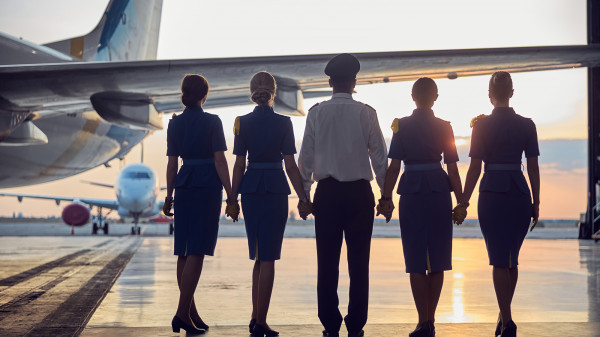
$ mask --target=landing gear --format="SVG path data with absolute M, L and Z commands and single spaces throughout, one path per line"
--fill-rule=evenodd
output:
M 93 224 L 92 227 L 92 232 L 93 236 L 98 234 L 98 230 L 102 230 L 105 235 L 109 235 L 109 226 L 107 221 L 106 220 L 106 216 L 107 216 L 112 212 L 112 210 L 107 213 L 106 215 L 102 215 L 102 208 L 98 206 L 98 214 L 93 216 L 92 217 Z
M 141 235 L 141 229 L 138 224 L 139 224 L 139 214 L 135 215 L 134 213 L 133 220 L 134 225 L 135 226 L 131 227 L 131 235 Z
M 131 235 L 136 235 L 136 232 L 134 227 L 132 225 L 131 230 Z
M 172 235 L 174 231 L 174 224 L 171 222 L 169 222 L 169 235 Z

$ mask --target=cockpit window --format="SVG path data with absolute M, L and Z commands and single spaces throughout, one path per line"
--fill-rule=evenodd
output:
M 125 175 L 126 178 L 133 179 L 149 179 L 151 178 L 149 173 L 147 172 L 127 172 Z

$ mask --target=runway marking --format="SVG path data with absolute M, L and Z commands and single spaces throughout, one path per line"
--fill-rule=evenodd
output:
M 0 286 L 4 286 L 9 287 L 28 280 L 45 272 L 56 267 L 66 263 L 66 262 L 91 251 L 90 249 L 83 249 L 63 257 L 30 269 L 18 274 L 8 277 L 4 279 L 0 280 Z M 97 248 L 104 246 L 113 240 L 107 240 L 103 242 L 92 247 Z M 0 288 L 0 292 L 1 292 L 7 288 Z M 0 308 L 1 311 L 1 305 Z
M 0 295 L 0 303 L 7 302 L 0 306 L 0 336 L 75 336 L 79 334 L 95 310 L 127 264 L 141 243 L 141 239 L 129 237 L 117 240 L 108 240 L 94 246 L 83 254 L 79 251 L 44 265 L 46 268 L 36 268 L 38 273 L 24 272 L 22 278 L 14 278 L 16 283 L 11 287 L 7 287 Z M 107 248 L 100 248 L 110 244 Z

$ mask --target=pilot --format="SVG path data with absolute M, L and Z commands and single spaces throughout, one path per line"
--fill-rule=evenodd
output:
M 493 266 L 493 280 L 500 313 L 495 335 L 508 336 L 516 336 L 517 327 L 512 319 L 511 304 L 518 278 L 518 255 L 530 223 L 533 217 L 531 231 L 536 226 L 539 217 L 540 189 L 540 181 L 538 161 L 539 151 L 536 127 L 532 120 L 517 114 L 509 103 L 514 91 L 511 76 L 508 72 L 499 71 L 492 75 L 489 84 L 489 98 L 494 108 L 491 115 L 481 115 L 473 119 L 470 153 L 471 161 L 465 184 L 464 201 L 467 205 L 481 173 L 482 160 L 485 164 L 485 172 L 481 181 L 479 190 L 478 211 L 479 221 L 488 252 L 489 264 Z M 524 152 L 527 161 L 527 170 L 531 188 L 531 193 L 521 169 L 521 160 Z
M 167 195 L 163 209 L 165 214 L 171 215 L 170 210 L 174 202 L 175 215 L 174 254 L 178 256 L 177 265 L 177 276 L 180 292 L 178 310 L 172 321 L 173 332 L 178 332 L 183 329 L 190 333 L 202 333 L 208 328 L 199 315 L 193 299 L 194 293 L 202 268 L 205 255 L 213 256 L 217 240 L 218 226 L 222 203 L 222 191 L 224 186 L 228 197 L 232 194 L 227 163 L 224 153 L 227 150 L 221 121 L 218 116 L 204 112 L 202 105 L 206 100 L 209 89 L 208 81 L 200 75 L 185 75 L 181 85 L 181 101 L 186 106 L 182 114 L 170 120 L 167 132 Z M 178 173 L 178 157 L 183 159 L 183 164 Z M 171 197 L 175 188 L 175 200 Z
M 432 79 L 425 77 L 417 80 L 412 87 L 412 97 L 416 106 L 411 115 L 394 121 L 392 127 L 394 133 L 388 157 L 392 159 L 386 177 L 383 195 L 377 210 L 383 213 L 388 221 L 391 217 L 393 208 L 392 195 L 400 170 L 402 161 L 404 162 L 404 172 L 398 185 L 399 203 L 399 217 L 406 272 L 410 274 L 410 281 L 419 321 L 415 330 L 409 336 L 433 336 L 435 331 L 434 325 L 436 308 L 442 288 L 445 270 L 451 270 L 452 236 L 452 209 L 451 190 L 460 201 L 462 197 L 462 186 L 457 166 L 458 156 L 451 124 L 435 116 L 432 107 L 438 96 L 437 86 Z M 441 163 L 442 157 L 447 167 L 448 175 Z
M 255 337 L 270 336 L 277 336 L 278 332 L 271 329 L 266 321 L 274 279 L 274 264 L 280 257 L 285 227 L 288 216 L 288 196 L 291 192 L 283 169 L 282 160 L 285 164 L 285 170 L 299 198 L 299 209 L 302 217 L 306 220 L 309 204 L 302 186 L 302 180 L 294 158 L 296 151 L 292 122 L 289 117 L 276 114 L 273 108 L 276 89 L 276 82 L 273 76 L 266 72 L 259 72 L 253 76 L 250 82 L 251 100 L 257 105 L 251 113 L 236 118 L 234 129 L 234 153 L 237 157 L 233 169 L 232 195 L 235 200 L 240 192 L 248 241 L 250 259 L 255 260 L 252 276 L 252 296 L 253 308 L 249 328 Z M 246 170 L 246 159 L 248 155 L 248 166 Z
M 368 311 L 370 245 L 373 226 L 375 201 L 370 182 L 373 178 L 373 168 L 380 188 L 382 188 L 387 165 L 387 148 L 378 121 L 376 112 L 372 107 L 354 100 L 352 96 L 356 83 L 356 76 L 360 69 L 360 62 L 351 54 L 340 54 L 329 61 L 324 69 L 334 93 L 331 99 L 313 106 L 309 111 L 299 159 L 299 165 L 307 196 L 314 181 L 318 181 L 314 197 L 314 210 L 318 266 L 318 316 L 325 329 L 322 333 L 326 336 L 338 336 L 342 321 L 337 290 L 339 278 L 339 264 L 342 242 L 345 235 L 350 281 L 348 313 L 344 319 L 349 336 L 364 336 L 363 328 L 366 323 Z

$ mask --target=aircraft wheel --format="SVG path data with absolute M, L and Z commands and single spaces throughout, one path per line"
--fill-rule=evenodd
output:
M 92 228 L 92 234 L 96 235 L 98 232 L 98 227 L 97 223 L 94 222 Z
M 141 235 L 141 229 L 139 226 L 137 229 L 137 235 Z
M 131 227 L 131 235 L 135 235 L 136 234 L 135 229 L 134 227 Z
M 174 231 L 174 227 L 173 223 L 169 223 L 169 235 L 172 235 Z
M 107 223 L 105 223 L 103 227 L 103 231 L 105 235 L 108 235 L 109 233 L 109 224 Z

